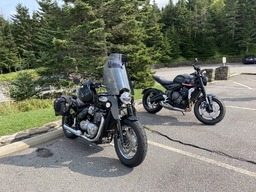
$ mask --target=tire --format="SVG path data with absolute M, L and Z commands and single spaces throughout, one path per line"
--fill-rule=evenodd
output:
M 155 114 L 155 113 L 159 112 L 162 108 L 162 107 L 159 102 L 156 102 L 152 103 L 149 101 L 151 97 L 158 94 L 159 93 L 155 90 L 149 90 L 145 92 L 142 99 L 143 106 L 144 108 L 147 112 Z
M 213 112 L 207 112 L 206 106 L 205 102 L 206 103 L 205 99 L 201 98 L 198 100 L 196 102 L 194 106 L 194 113 L 197 119 L 204 124 L 209 125 L 214 125 L 218 123 L 224 118 L 226 111 L 226 109 L 224 104 L 222 101 L 215 97 L 212 98 L 213 106 Z
M 67 138 L 72 139 L 76 139 L 77 137 L 76 135 L 65 129 L 64 129 L 63 125 L 65 124 L 71 127 L 73 125 L 74 121 L 74 119 L 70 116 L 62 116 L 62 126 L 64 134 Z
M 123 133 L 123 137 L 124 143 L 122 144 L 119 137 L 119 134 L 115 134 L 114 141 L 115 150 L 118 157 L 121 162 L 122 163 L 128 167 L 135 167 L 141 164 L 144 160 L 146 156 L 147 152 L 147 139 L 145 131 L 141 124 L 137 121 L 134 121 L 124 120 L 120 123 L 122 124 Z M 134 146 L 131 145 L 133 144 Z

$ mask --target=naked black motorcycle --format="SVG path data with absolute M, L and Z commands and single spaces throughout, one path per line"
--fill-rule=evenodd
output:
M 205 87 L 209 79 L 205 76 L 206 72 L 200 69 L 200 67 L 193 65 L 195 72 L 191 74 L 186 74 L 178 75 L 171 81 L 170 81 L 158 76 L 153 76 L 154 80 L 158 83 L 165 88 L 165 92 L 154 88 L 148 88 L 143 90 L 143 97 L 142 101 L 145 110 L 150 113 L 156 113 L 160 111 L 163 107 L 168 109 L 182 112 L 182 113 L 191 111 L 194 105 L 194 113 L 197 119 L 201 122 L 207 125 L 213 125 L 218 123 L 224 118 L 226 111 L 224 103 L 213 94 L 207 94 Z
M 62 125 L 65 136 L 71 139 L 79 137 L 89 142 L 98 144 L 109 143 L 114 139 L 114 146 L 118 157 L 123 164 L 129 167 L 134 167 L 140 165 L 145 158 L 147 151 L 147 137 L 144 129 L 138 120 L 136 114 L 132 94 L 131 96 L 132 89 L 126 69 L 127 61 L 125 57 L 121 54 L 112 54 L 108 57 L 108 61 L 104 65 L 104 75 L 103 73 L 104 84 L 99 83 L 95 83 L 91 80 L 87 80 L 82 83 L 81 87 L 77 88 L 77 94 L 70 96 L 63 96 L 59 98 L 54 102 L 54 106 L 56 115 L 62 115 Z M 106 91 L 99 93 L 96 91 L 102 86 Z

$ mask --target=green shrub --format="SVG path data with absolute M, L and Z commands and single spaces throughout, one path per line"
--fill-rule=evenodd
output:
M 11 82 L 8 88 L 10 93 L 10 96 L 14 99 L 18 101 L 24 100 L 30 98 L 34 96 L 38 93 L 35 88 L 36 86 L 36 85 L 33 80 L 33 76 L 31 72 L 23 71 L 22 71 L 18 73 L 16 79 Z

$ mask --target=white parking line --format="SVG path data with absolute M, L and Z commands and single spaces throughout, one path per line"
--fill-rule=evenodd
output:
M 185 151 L 179 149 L 164 145 L 148 140 L 148 143 L 157 147 L 159 147 L 170 151 L 184 155 L 195 159 L 209 163 L 223 168 L 237 172 L 248 176 L 255 177 L 256 177 L 256 172 L 249 171 L 244 169 L 240 168 L 224 163 L 218 161 L 202 156 L 198 155 Z
M 242 109 L 249 110 L 256 111 L 256 109 L 254 108 L 249 108 L 236 106 L 225 106 L 231 108 Z
M 249 89 L 254 89 L 250 87 L 240 83 L 233 81 L 232 82 L 234 83 L 241 86 L 245 87 Z
M 244 88 L 240 87 L 235 86 L 237 87 L 233 86 L 226 86 L 225 85 L 225 89 L 234 89 L 239 90 L 237 89 L 242 90 L 246 89 L 243 87 Z M 212 86 L 208 86 L 207 89 L 212 88 L 223 88 L 224 86 L 218 85 L 210 85 Z

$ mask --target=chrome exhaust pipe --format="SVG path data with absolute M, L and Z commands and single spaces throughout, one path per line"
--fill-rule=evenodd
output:
M 77 136 L 81 136 L 82 132 L 80 130 L 76 130 L 72 128 L 65 124 L 63 124 L 63 128 L 75 135 Z
M 178 108 L 174 107 L 169 104 L 163 103 L 165 102 L 160 102 L 160 104 L 161 106 L 170 110 L 172 110 L 181 112 L 185 112 L 185 110 L 183 109 Z
M 63 124 L 63 128 L 67 130 L 68 131 L 69 131 L 75 135 L 80 137 L 90 142 L 94 142 L 98 141 L 98 140 L 100 137 L 104 126 L 103 126 L 105 121 L 104 117 L 101 117 L 101 121 L 97 135 L 92 139 L 82 134 L 83 133 L 79 130 L 76 130 L 72 128 L 65 124 Z

